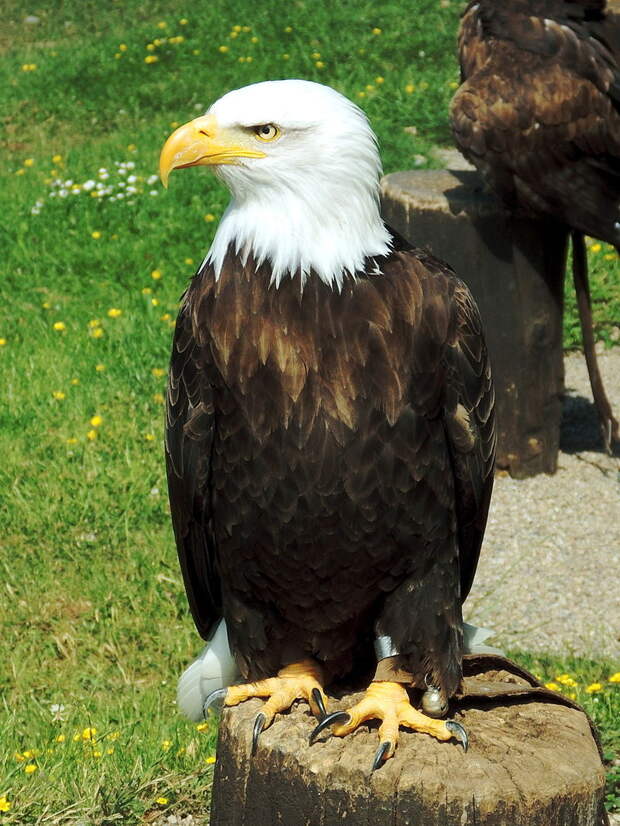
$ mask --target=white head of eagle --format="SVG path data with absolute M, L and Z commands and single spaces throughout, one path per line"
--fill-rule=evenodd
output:
M 268 261 L 272 271 L 272 281 L 277 287 L 284 277 L 300 274 L 303 283 L 311 271 L 328 285 L 340 289 L 344 277 L 365 269 L 366 258 L 386 255 L 391 247 L 391 237 L 379 214 L 379 181 L 381 167 L 376 138 L 364 113 L 348 99 L 330 87 L 304 80 L 293 79 L 258 83 L 230 92 L 211 105 L 206 114 L 177 129 L 166 142 L 160 157 L 160 173 L 165 186 L 172 169 L 198 165 L 210 165 L 231 191 L 232 199 L 220 223 L 206 260 L 213 265 L 217 278 L 230 245 L 245 261 L 251 253 L 257 266 Z

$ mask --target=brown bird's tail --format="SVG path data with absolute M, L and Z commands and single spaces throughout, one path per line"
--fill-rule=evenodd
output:
M 613 414 L 610 403 L 605 392 L 596 357 L 589 284 L 586 251 L 583 233 L 575 230 L 572 233 L 572 264 L 573 276 L 581 327 L 584 352 L 594 401 L 598 414 L 605 447 L 608 453 L 611 453 L 611 443 L 619 441 L 619 425 Z

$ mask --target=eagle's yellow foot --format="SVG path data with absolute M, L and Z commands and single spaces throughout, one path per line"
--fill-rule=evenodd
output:
M 297 699 L 306 699 L 314 716 L 321 721 L 326 715 L 327 698 L 323 689 L 323 675 L 320 666 L 315 662 L 308 659 L 287 666 L 279 671 L 277 677 L 261 680 L 253 683 L 231 686 L 227 689 L 224 699 L 224 706 L 234 706 L 250 698 L 257 697 L 265 697 L 269 698 L 255 719 L 253 734 L 252 753 L 255 751 L 260 733 L 272 723 L 276 714 L 289 709 Z
M 362 699 L 347 711 L 335 712 L 326 716 L 315 728 L 310 739 L 311 744 L 319 733 L 327 727 L 333 725 L 332 733 L 337 736 L 343 736 L 355 730 L 362 722 L 373 719 L 381 720 L 379 731 L 380 744 L 373 759 L 372 772 L 386 760 L 394 755 L 398 741 L 400 725 L 414 730 L 429 734 L 444 742 L 455 737 L 467 751 L 468 739 L 464 728 L 456 721 L 442 721 L 426 716 L 411 706 L 407 692 L 402 684 L 384 681 L 371 683 Z

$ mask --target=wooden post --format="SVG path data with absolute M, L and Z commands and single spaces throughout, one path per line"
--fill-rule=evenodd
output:
M 212 799 L 211 826 L 431 826 L 603 826 L 608 823 L 604 807 L 604 771 L 587 716 L 577 708 L 556 704 L 550 692 L 536 688 L 516 674 L 492 669 L 463 683 L 475 685 L 474 693 L 458 701 L 453 716 L 467 728 L 471 744 L 467 754 L 456 743 L 441 743 L 426 735 L 402 730 L 396 755 L 374 773 L 369 772 L 378 743 L 376 724 L 364 726 L 345 739 L 326 735 L 310 747 L 307 741 L 316 723 L 304 703 L 278 718 L 261 736 L 255 756 L 251 756 L 252 725 L 262 703 L 256 699 L 224 711 L 221 721 Z M 330 709 L 347 708 L 361 695 L 352 694 L 330 703 Z M 515 696 L 492 697 L 499 688 Z
M 484 188 L 480 175 L 476 171 L 422 170 L 389 174 L 382 180 L 382 212 L 387 223 L 409 242 L 425 248 L 451 265 L 472 291 L 481 312 L 492 362 L 497 397 L 498 441 L 497 465 L 518 478 L 556 471 L 561 417 L 561 399 L 564 388 L 562 338 L 563 289 L 568 233 L 553 223 L 515 216 L 503 208 L 497 199 Z

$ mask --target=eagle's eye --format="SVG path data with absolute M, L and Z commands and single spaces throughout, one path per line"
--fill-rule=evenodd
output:
M 254 127 L 254 132 L 259 139 L 265 141 L 273 141 L 279 136 L 280 130 L 272 124 L 262 124 Z

